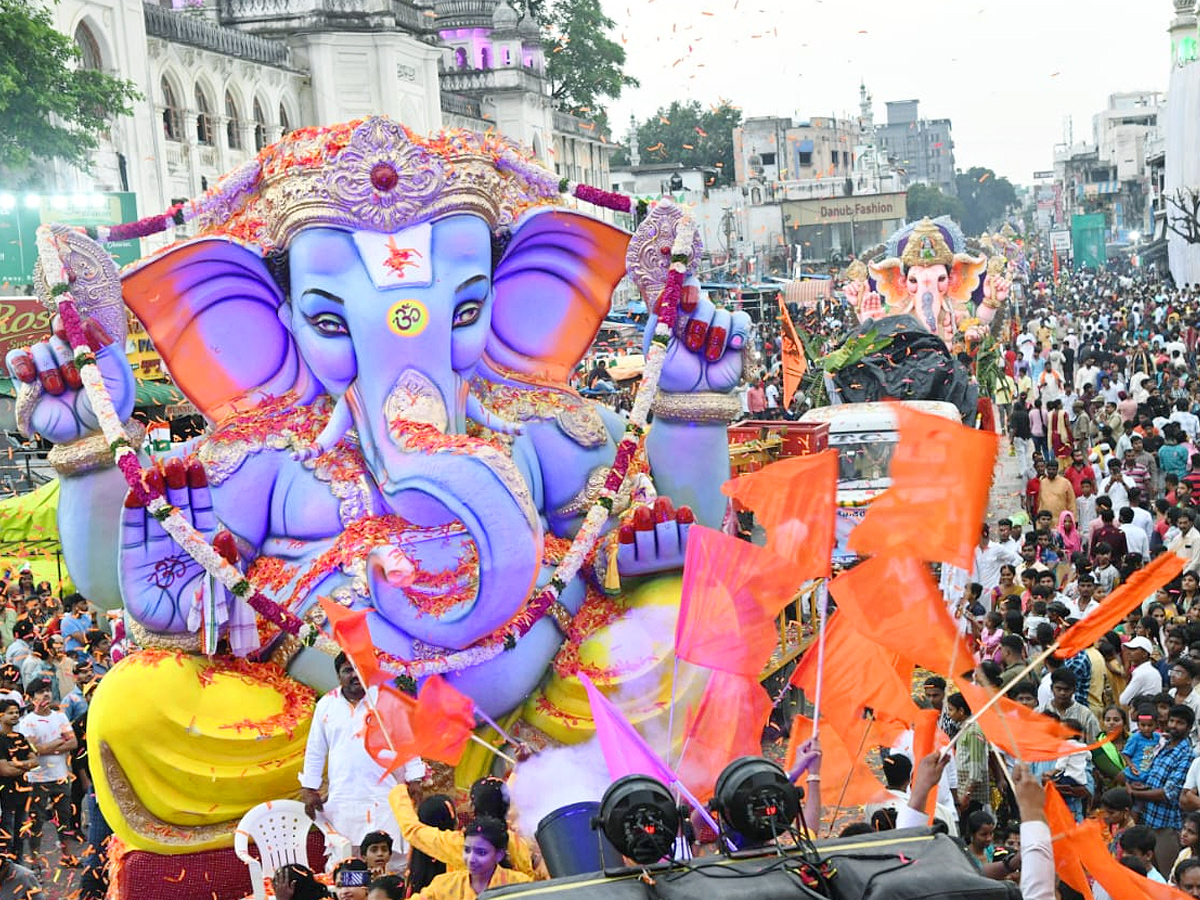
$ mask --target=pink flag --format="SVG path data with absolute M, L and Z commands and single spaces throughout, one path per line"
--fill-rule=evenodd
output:
M 670 785 L 679 778 L 657 754 L 625 718 L 612 702 L 601 693 L 586 675 L 580 672 L 578 678 L 584 686 L 591 706 L 592 718 L 610 776 L 615 780 L 630 774 L 648 775 Z
M 581 672 L 577 675 L 588 695 L 594 725 L 610 775 L 614 780 L 632 774 L 646 775 L 661 781 L 664 785 L 676 787 L 713 831 L 719 833 L 719 828 L 703 804 L 655 752 L 612 703 L 600 692 L 586 675 Z

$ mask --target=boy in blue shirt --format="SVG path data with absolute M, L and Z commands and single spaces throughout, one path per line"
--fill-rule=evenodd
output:
M 1127 764 L 1123 772 L 1127 781 L 1140 781 L 1160 743 L 1162 736 L 1155 728 L 1157 722 L 1156 709 L 1147 703 L 1138 707 L 1136 718 L 1137 730 L 1128 737 L 1120 754 Z

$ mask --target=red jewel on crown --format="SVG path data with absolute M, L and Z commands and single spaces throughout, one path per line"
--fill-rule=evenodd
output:
M 398 175 L 393 165 L 386 162 L 379 162 L 371 169 L 370 176 L 371 183 L 375 189 L 384 192 L 391 191 L 398 184 Z

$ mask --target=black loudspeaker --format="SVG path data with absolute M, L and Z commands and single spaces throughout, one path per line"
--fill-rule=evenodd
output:
M 701 857 L 684 864 L 648 866 L 654 879 L 653 892 L 639 877 L 641 869 L 628 869 L 607 879 L 594 874 L 487 890 L 487 898 L 543 898 L 551 888 L 556 900 L 741 900 L 813 900 L 824 897 L 834 900 L 1021 900 L 1017 884 L 989 879 L 980 873 L 961 846 L 945 835 L 934 835 L 926 828 L 888 832 L 823 842 L 817 848 L 826 871 L 832 870 L 826 883 L 813 877 L 813 869 L 799 853 L 780 856 L 773 853 L 729 858 L 718 856 Z
M 592 829 L 591 820 L 599 814 L 601 804 L 597 802 L 581 802 L 559 808 L 543 818 L 537 826 L 536 840 L 551 877 L 559 878 L 623 867 L 625 860 L 600 829 Z

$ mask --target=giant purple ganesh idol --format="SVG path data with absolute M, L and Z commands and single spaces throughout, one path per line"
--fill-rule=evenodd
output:
M 688 522 L 719 524 L 728 469 L 726 430 L 750 325 L 744 314 L 718 310 L 689 287 L 663 363 L 654 419 L 595 550 L 546 608 L 532 606 L 600 496 L 626 423 L 580 398 L 566 382 L 597 333 L 616 283 L 627 271 L 652 305 L 664 287 L 682 214 L 674 207 L 655 208 L 634 236 L 561 205 L 558 181 L 497 139 L 460 132 L 423 140 L 383 117 L 340 126 L 295 131 L 194 204 L 199 235 L 168 247 L 124 273 L 120 283 L 100 247 L 78 232 L 61 233 L 74 294 L 116 412 L 128 420 L 135 386 L 123 353 L 124 303 L 143 321 L 176 382 L 212 425 L 206 436 L 180 448 L 159 472 L 169 502 L 288 614 L 321 626 L 320 597 L 366 614 L 378 666 L 394 676 L 442 674 L 486 713 L 557 741 L 577 741 L 590 735 L 589 705 L 576 675 L 582 670 L 622 703 L 635 723 L 659 712 L 670 688 L 671 640 Z M 169 854 L 228 845 L 238 816 L 260 801 L 295 794 L 314 689 L 333 686 L 331 643 L 284 632 L 208 576 L 127 491 L 60 336 L 9 356 L 24 429 L 51 439 L 62 480 L 60 520 L 65 556 L 80 591 L 103 607 L 125 607 L 139 651 L 105 677 L 92 708 L 89 737 L 100 805 L 124 845 Z M 211 659 L 200 653 L 204 628 L 232 651 Z M 485 761 L 469 754 L 459 774 L 478 775 Z

